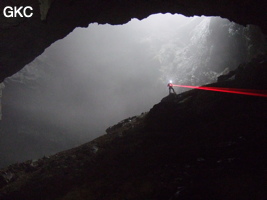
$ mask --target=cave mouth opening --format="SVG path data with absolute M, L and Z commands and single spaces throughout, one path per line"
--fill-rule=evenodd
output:
M 3 162 L 14 162 L 36 158 L 54 153 L 83 143 L 105 133 L 105 129 L 123 119 L 134 115 L 138 115 L 149 109 L 168 93 L 166 85 L 170 78 L 177 84 L 198 85 L 215 82 L 218 76 L 236 68 L 240 63 L 248 61 L 256 55 L 264 51 L 263 43 L 264 37 L 258 28 L 254 26 L 244 27 L 219 17 L 185 17 L 181 15 L 161 14 L 154 14 L 143 20 L 132 19 L 128 24 L 115 26 L 107 25 L 90 24 L 88 28 L 77 28 L 65 38 L 53 44 L 40 56 L 18 73 L 5 80 L 5 88 L 2 102 L 3 106 L 2 140 L 4 144 L 1 150 L 5 152 L 5 146 L 11 146 L 11 152 L 15 149 L 22 149 L 21 154 L 17 154 L 7 158 L 2 158 Z M 9 141 L 13 141 L 16 147 L 11 145 Z M 177 93 L 183 92 L 182 88 Z

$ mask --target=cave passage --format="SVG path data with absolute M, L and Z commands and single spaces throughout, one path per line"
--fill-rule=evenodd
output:
M 240 63 L 247 62 L 252 58 L 264 51 L 264 37 L 258 28 L 254 26 L 242 26 L 219 17 L 186 17 L 181 15 L 157 14 L 140 21 L 134 18 L 127 24 L 114 26 L 108 25 L 90 24 L 88 28 L 77 28 L 65 38 L 54 43 L 41 55 L 19 72 L 4 81 L 5 87 L 2 98 L 3 118 L 0 124 L 1 133 L 0 150 L 0 166 L 28 159 L 33 159 L 52 154 L 84 143 L 104 134 L 107 128 L 128 117 L 138 115 L 149 110 L 155 104 L 168 94 L 166 86 L 168 80 L 172 79 L 178 85 L 202 85 L 215 82 L 219 76 L 237 68 Z M 180 94 L 184 91 L 180 87 L 176 93 Z

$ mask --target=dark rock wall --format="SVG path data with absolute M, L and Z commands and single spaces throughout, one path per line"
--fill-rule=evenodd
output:
M 211 16 L 220 16 L 244 25 L 249 24 L 254 24 L 260 26 L 263 32 L 267 32 L 266 18 L 267 14 L 265 8 L 265 1 L 255 0 L 235 0 L 237 1 L 204 0 L 200 1 L 196 0 L 187 1 L 181 0 L 148 0 L 144 1 L 138 0 L 123 1 L 113 0 L 54 0 L 22 0 L 13 0 L 12 2 L 8 1 L 0 1 L 0 8 L 1 12 L 0 17 L 0 73 L 0 81 L 16 72 L 39 55 L 51 44 L 57 40 L 64 37 L 76 27 L 87 27 L 89 23 L 96 22 L 102 24 L 108 23 L 111 24 L 122 24 L 127 22 L 132 18 L 142 19 L 154 13 L 166 13 L 166 12 L 182 14 L 186 16 L 200 15 Z M 8 6 L 32 6 L 34 10 L 34 14 L 32 18 L 5 18 L 2 13 L 3 7 Z

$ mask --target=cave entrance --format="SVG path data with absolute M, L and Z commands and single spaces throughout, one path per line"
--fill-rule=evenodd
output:
M 65 38 L 53 44 L 40 56 L 22 70 L 5 81 L 6 86 L 3 99 L 4 113 L 2 128 L 3 132 L 2 139 L 4 146 L 13 146 L 7 142 L 13 140 L 14 149 L 22 149 L 21 154 L 8 159 L 13 162 L 36 158 L 75 146 L 103 134 L 105 129 L 123 119 L 147 111 L 164 96 L 168 94 L 166 84 L 170 78 L 177 84 L 200 85 L 216 81 L 218 75 L 236 68 L 240 63 L 248 61 L 263 50 L 263 37 L 258 28 L 253 26 L 244 27 L 219 17 L 192 17 L 188 18 L 181 15 L 157 14 L 141 21 L 134 19 L 127 24 L 118 26 L 91 24 L 88 28 L 77 28 Z M 2 162 L 12 162 L 4 158 Z M 2 148 L 0 152 L 6 152 Z

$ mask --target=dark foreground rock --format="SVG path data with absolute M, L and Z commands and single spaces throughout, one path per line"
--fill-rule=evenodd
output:
M 247 200 L 260 200 L 267 199 L 267 103 L 266 98 L 260 97 L 196 90 L 192 90 L 179 95 L 171 95 L 165 98 L 148 112 L 136 117 L 129 118 L 108 129 L 107 134 L 79 147 L 57 154 L 48 158 L 12 165 L 0 171 L 0 200 L 6 200 L 64 200 L 101 200 L 105 199 L 114 200 L 203 200 L 234 200 L 238 199 Z M 245 65 L 235 74 L 236 78 L 209 85 L 213 87 L 267 89 L 267 83 L 265 79 L 267 71 L 266 61 Z

